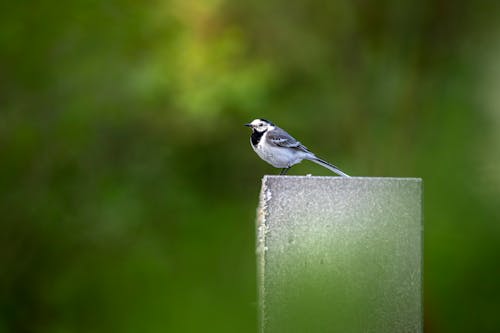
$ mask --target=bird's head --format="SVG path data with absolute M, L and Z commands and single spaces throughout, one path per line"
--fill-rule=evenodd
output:
M 273 129 L 275 125 L 271 122 L 267 120 L 263 119 L 256 119 L 251 122 L 243 125 L 249 127 L 254 131 L 261 132 L 261 133 L 265 132 L 270 129 Z

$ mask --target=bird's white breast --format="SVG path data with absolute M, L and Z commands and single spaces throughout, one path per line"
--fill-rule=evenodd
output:
M 301 162 L 304 154 L 296 149 L 276 146 L 267 143 L 267 131 L 261 138 L 261 139 L 257 145 L 252 147 L 259 157 L 270 164 L 277 168 L 287 168 L 291 166 Z

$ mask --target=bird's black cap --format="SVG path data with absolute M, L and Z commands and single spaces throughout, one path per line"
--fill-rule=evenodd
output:
M 266 119 L 260 118 L 259 119 L 259 120 L 269 123 L 270 125 L 274 126 L 276 125 L 272 122 Z

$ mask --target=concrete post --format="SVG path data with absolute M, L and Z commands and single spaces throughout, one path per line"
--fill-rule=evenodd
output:
M 284 332 L 337 332 L 422 333 L 422 226 L 421 179 L 393 178 L 282 176 L 264 176 L 262 184 L 257 225 L 258 283 L 259 291 L 260 331 L 265 333 Z

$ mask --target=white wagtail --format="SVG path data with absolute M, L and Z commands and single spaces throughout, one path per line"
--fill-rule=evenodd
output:
M 244 125 L 252 129 L 251 142 L 252 147 L 259 157 L 276 168 L 282 168 L 280 175 L 284 175 L 294 165 L 299 163 L 304 159 L 309 160 L 326 168 L 341 176 L 350 177 L 335 166 L 317 157 L 298 141 L 285 131 L 268 120 L 262 119 L 256 119 L 251 122 Z

